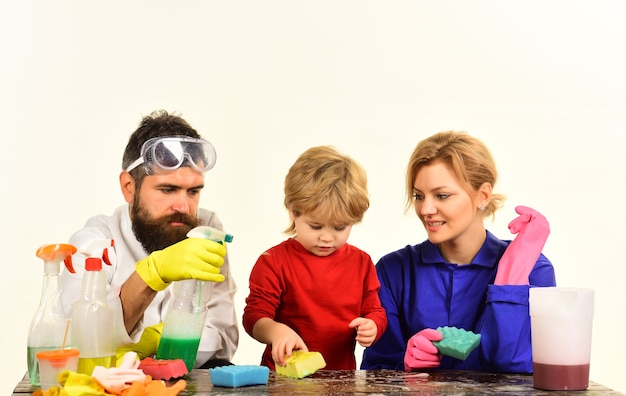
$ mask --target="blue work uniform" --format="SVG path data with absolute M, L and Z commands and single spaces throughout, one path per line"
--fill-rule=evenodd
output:
M 446 262 L 435 245 L 429 241 L 392 252 L 382 257 L 376 265 L 377 272 L 381 285 L 379 296 L 388 316 L 388 326 L 382 337 L 373 345 L 365 349 L 361 369 L 389 369 L 404 370 L 404 357 L 408 340 L 416 333 L 426 328 L 452 326 L 481 334 L 480 344 L 465 361 L 446 356 L 442 357 L 439 369 L 454 370 L 470 370 L 515 373 L 532 373 L 531 333 L 528 300 L 528 288 L 536 286 L 556 286 L 553 264 L 543 255 L 539 257 L 529 277 L 530 285 L 494 285 L 498 263 L 510 241 L 499 240 L 487 230 L 487 238 L 471 264 L 459 265 Z

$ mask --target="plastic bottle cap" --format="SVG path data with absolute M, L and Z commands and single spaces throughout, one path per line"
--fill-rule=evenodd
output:
M 47 244 L 49 245 L 44 245 L 38 248 L 36 252 L 36 256 L 46 261 L 60 261 L 69 255 L 76 253 L 77 249 L 73 245 L 67 244 Z
M 99 258 L 92 257 L 88 257 L 85 261 L 85 270 L 88 271 L 100 271 L 102 268 L 102 260 Z
M 65 365 L 67 360 L 71 358 L 78 357 L 80 353 L 78 349 L 64 349 L 62 350 L 49 350 L 38 352 L 36 356 L 38 360 L 45 360 L 50 362 L 53 367 L 61 366 Z
M 75 349 L 71 349 L 67 348 L 62 350 L 51 350 L 41 351 L 36 354 L 36 357 L 50 360 L 65 359 L 70 357 L 79 356 L 79 350 Z

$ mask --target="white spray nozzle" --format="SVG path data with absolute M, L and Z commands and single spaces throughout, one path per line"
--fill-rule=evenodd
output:
M 108 249 L 114 246 L 114 239 L 95 239 L 97 240 L 92 240 L 84 244 L 79 248 L 79 252 L 86 256 L 88 258 L 95 258 L 102 259 L 106 264 L 111 265 L 108 255 Z
M 230 234 L 212 227 L 206 226 L 199 226 L 194 228 L 187 233 L 187 237 L 195 238 L 199 238 L 221 242 L 221 241 L 231 243 L 234 237 Z

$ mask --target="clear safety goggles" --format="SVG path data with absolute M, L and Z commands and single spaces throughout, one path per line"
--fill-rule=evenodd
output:
M 148 175 L 155 172 L 155 168 L 167 171 L 176 170 L 186 163 L 201 172 L 209 171 L 215 165 L 216 159 L 216 153 L 212 144 L 206 140 L 202 139 L 193 138 L 186 136 L 169 136 L 165 137 L 158 137 L 147 140 L 142 146 L 141 151 L 141 156 L 125 169 L 129 172 L 143 163 Z

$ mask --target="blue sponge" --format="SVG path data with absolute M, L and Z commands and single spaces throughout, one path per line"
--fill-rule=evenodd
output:
M 267 384 L 269 376 L 269 368 L 265 366 L 247 365 L 229 365 L 209 369 L 211 381 L 214 386 L 229 387 L 233 388 L 237 387 L 253 385 L 263 385 Z

